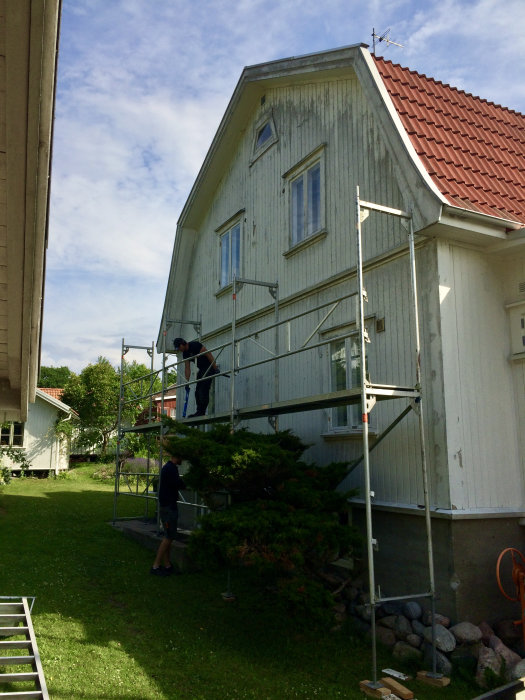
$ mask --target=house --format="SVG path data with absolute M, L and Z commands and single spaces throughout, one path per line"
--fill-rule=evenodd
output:
M 421 360 L 421 379 L 436 578 L 440 609 L 457 620 L 517 614 L 495 586 L 495 566 L 500 551 L 509 546 L 525 549 L 525 159 L 525 116 L 370 54 L 364 44 L 245 67 L 179 219 L 158 342 L 169 350 L 174 337 L 199 337 L 225 368 L 246 368 L 216 379 L 207 421 L 218 415 L 252 419 L 241 424 L 260 431 L 270 429 L 261 411 L 238 410 L 243 407 L 280 405 L 279 428 L 291 428 L 311 446 L 305 456 L 320 463 L 358 458 L 362 451 L 363 413 L 358 403 L 332 405 L 333 392 L 358 385 L 361 371 L 356 305 L 358 256 L 355 241 L 357 197 L 410 214 L 414 229 L 421 349 L 414 348 L 414 320 L 410 313 L 410 272 L 405 219 L 370 210 L 363 224 L 362 256 L 366 290 L 367 368 L 371 381 L 394 386 L 414 386 L 414 365 Z M 413 411 L 371 452 L 371 480 L 377 581 L 390 596 L 426 590 L 426 542 L 422 511 L 425 488 L 420 472 L 421 452 L 417 417 Z M 400 413 L 395 400 L 381 402 L 367 412 L 372 443 Z M 344 484 L 361 490 L 352 510 L 355 523 L 365 523 L 363 469 L 355 468 Z
M 75 415 L 74 411 L 60 400 L 62 390 L 54 389 L 37 388 L 35 402 L 30 404 L 27 421 L 23 422 L 8 422 L 1 425 L 0 432 L 0 446 L 5 447 L 10 447 L 16 450 L 23 450 L 26 460 L 30 465 L 31 471 L 35 473 L 57 474 L 61 471 L 67 470 L 69 466 L 69 452 L 70 440 L 64 435 L 57 435 L 55 431 L 57 419 L 68 420 L 74 420 Z M 2 463 L 10 467 L 13 471 L 17 471 L 21 468 L 18 463 L 6 457 L 2 457 Z
M 42 309 L 44 292 L 45 254 L 47 245 L 49 189 L 59 21 L 61 0 L 0 0 L 0 125 L 0 274 L 0 423 L 5 421 L 26 422 L 28 413 L 28 404 L 34 401 L 40 361 Z

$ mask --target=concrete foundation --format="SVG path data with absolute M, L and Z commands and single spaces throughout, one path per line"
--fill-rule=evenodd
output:
M 504 619 L 521 619 L 520 603 L 507 600 L 500 591 L 496 579 L 496 564 L 500 552 L 508 547 L 514 547 L 525 553 L 525 528 L 521 526 L 519 517 L 448 518 L 444 517 L 432 517 L 432 536 L 436 594 L 436 611 L 446 615 L 454 622 L 467 621 L 477 624 L 484 620 L 491 623 Z M 425 522 L 424 516 L 379 509 L 373 510 L 373 535 L 378 541 L 378 550 L 375 554 L 375 579 L 383 596 L 407 595 L 429 591 L 429 571 Z M 353 522 L 366 534 L 365 508 L 355 507 L 353 511 Z M 509 594 L 514 595 L 509 560 L 503 568 L 504 587 Z

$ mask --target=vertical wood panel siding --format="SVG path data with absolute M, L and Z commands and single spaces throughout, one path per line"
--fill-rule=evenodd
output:
M 198 230 L 184 309 L 177 310 L 176 317 L 200 318 L 207 348 L 224 341 L 229 333 L 217 332 L 232 321 L 231 293 L 219 294 L 219 241 L 215 230 L 242 208 L 242 276 L 267 282 L 278 281 L 282 319 L 355 289 L 355 185 L 359 185 L 362 198 L 395 207 L 409 209 L 396 181 L 395 168 L 378 126 L 355 78 L 266 90 L 264 105 L 257 107 L 223 169 L 224 174 Z M 497 397 L 502 387 L 510 392 L 512 371 L 523 384 L 523 364 L 510 369 L 507 361 L 508 341 L 490 347 L 482 338 L 509 333 L 501 324 L 502 285 L 488 263 L 466 251 L 431 241 L 418 251 L 418 275 L 423 343 L 424 394 L 432 502 L 441 509 L 513 506 L 522 496 L 505 491 L 506 477 L 519 479 L 511 426 L 498 415 Z M 368 346 L 371 380 L 378 383 L 412 385 L 415 380 L 408 255 L 373 268 L 364 278 L 369 298 L 367 314 L 385 319 L 385 332 L 374 333 L 374 320 L 370 324 L 372 343 Z M 417 505 L 423 503 L 417 418 L 411 413 L 372 455 L 372 487 L 379 501 Z M 324 143 L 326 238 L 290 256 L 283 255 L 290 247 L 288 189 L 284 174 Z M 280 361 L 280 399 L 330 391 L 330 355 L 327 347 Z M 322 463 L 335 459 L 352 459 L 362 451 L 359 440 L 326 440 L 321 437 L 330 427 L 328 409 L 279 417 L 280 428 L 290 427 L 309 443 L 314 443 L 307 455 Z M 373 212 L 363 224 L 365 261 L 406 244 L 407 231 L 399 220 Z M 273 365 L 269 364 L 239 374 L 236 381 L 238 404 L 249 406 L 274 399 Z M 274 304 L 266 288 L 246 286 L 238 293 L 237 310 L 238 319 Z M 279 140 L 251 164 L 255 127 L 264 114 L 272 114 Z M 381 431 L 404 409 L 404 402 L 382 402 L 373 411 L 373 424 Z M 311 342 L 321 339 L 330 328 L 355 322 L 354 302 L 344 302 Z M 322 310 L 292 324 L 294 342 L 305 339 L 323 316 Z M 229 407 L 229 381 L 219 378 L 215 382 L 216 410 Z M 257 345 L 246 341 L 240 348 L 241 365 L 266 355 Z M 271 311 L 262 318 L 239 326 L 239 333 L 260 329 L 274 320 Z M 330 289 L 314 289 L 323 281 L 346 272 L 349 278 Z M 260 333 L 258 341 L 273 349 L 274 331 Z M 362 467 L 349 478 L 349 485 L 362 486 Z M 247 423 L 251 429 L 268 430 L 266 419 Z M 286 300 L 308 288 L 311 293 L 292 304 Z M 451 289 L 440 305 L 438 284 Z M 220 363 L 224 369 L 230 364 L 230 350 L 222 355 Z M 458 410 L 446 419 L 445 399 Z M 450 494 L 448 473 L 449 461 L 454 471 Z M 492 471 L 479 468 L 488 459 L 494 466 Z M 280 331 L 280 346 L 285 348 L 285 328 Z M 525 416 L 525 403 L 521 397 L 518 409 Z M 465 340 L 456 342 L 458 325 Z

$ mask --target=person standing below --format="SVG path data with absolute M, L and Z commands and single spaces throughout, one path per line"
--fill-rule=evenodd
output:
M 175 572 L 175 567 L 172 566 L 170 557 L 172 544 L 177 532 L 178 514 L 178 504 L 179 490 L 185 488 L 184 480 L 180 477 L 178 467 L 182 463 L 182 458 L 168 454 L 169 460 L 162 466 L 158 495 L 159 514 L 164 530 L 164 536 L 158 548 L 154 563 L 150 571 L 152 575 L 163 576 L 169 576 Z
M 186 381 L 189 381 L 191 374 L 191 369 L 190 362 L 196 362 L 198 370 L 197 377 L 198 382 L 195 390 L 196 408 L 196 412 L 187 417 L 204 416 L 209 402 L 209 395 L 214 375 L 219 372 L 213 355 L 198 341 L 192 341 L 188 342 L 182 338 L 175 338 L 174 343 L 175 351 L 181 352 L 185 361 L 185 375 Z

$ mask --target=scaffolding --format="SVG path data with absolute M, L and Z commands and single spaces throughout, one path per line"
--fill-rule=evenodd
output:
M 218 422 L 229 422 L 232 431 L 243 421 L 267 417 L 274 429 L 278 430 L 278 419 L 280 415 L 351 405 L 361 405 L 362 454 L 349 465 L 349 473 L 363 463 L 369 598 L 372 635 L 372 688 L 381 687 L 377 680 L 376 608 L 387 602 L 429 598 L 433 621 L 435 617 L 435 587 L 428 472 L 421 381 L 421 359 L 415 248 L 415 238 L 411 214 L 405 211 L 362 200 L 357 186 L 355 195 L 357 272 L 355 290 L 285 318 L 280 319 L 279 286 L 277 281 L 267 282 L 234 277 L 232 281 L 232 317 L 229 341 L 206 349 L 217 359 L 230 356 L 229 366 L 215 375 L 229 378 L 229 407 L 210 411 L 209 415 L 186 418 L 185 423 L 196 427 Z M 421 468 L 424 502 L 428 573 L 428 590 L 392 597 L 383 596 L 376 582 L 374 556 L 378 544 L 373 531 L 372 505 L 374 494 L 371 485 L 370 454 L 412 410 L 417 415 L 419 435 Z M 401 220 L 407 228 L 411 298 L 411 310 L 414 332 L 413 381 L 404 386 L 371 383 L 368 373 L 366 344 L 369 340 L 366 324 L 365 306 L 368 300 L 364 282 L 363 241 L 362 225 L 371 211 Z M 299 397 L 282 399 L 280 395 L 280 364 L 282 360 L 357 335 L 359 340 L 360 386 Z M 273 322 L 255 331 L 240 335 L 237 314 L 237 296 L 246 284 L 266 288 L 273 299 Z M 237 399 L 237 385 L 239 373 L 273 362 L 273 397 L 256 405 L 240 406 Z M 311 341 L 341 303 L 353 298 L 356 305 L 355 328 L 316 342 Z M 369 437 L 369 417 L 378 401 L 406 400 L 405 407 L 371 444 Z M 184 365 L 188 358 L 167 365 L 166 360 L 169 353 L 166 348 L 168 329 L 174 327 L 193 326 L 200 340 L 202 336 L 201 320 L 166 319 L 162 337 L 162 386 L 165 391 L 167 371 Z M 290 323 L 324 309 L 325 313 L 302 343 L 292 348 Z M 239 351 L 241 343 L 255 343 L 267 355 L 261 359 L 241 364 Z M 163 425 L 157 420 L 150 420 L 143 425 L 121 428 L 119 414 L 119 437 L 129 430 L 154 433 L 162 437 Z M 436 668 L 435 622 L 432 626 L 432 670 L 429 677 L 441 678 Z M 259 343 L 258 334 L 274 331 L 273 349 Z M 182 372 L 178 372 L 178 386 L 188 388 L 206 379 L 181 380 Z M 115 494 L 115 519 L 119 479 L 125 476 L 125 472 L 118 472 L 118 454 Z M 281 348 L 279 329 L 284 327 L 287 340 L 285 348 Z M 143 497 L 147 500 L 156 499 L 156 494 L 146 488 Z M 192 506 L 202 509 L 202 504 L 195 498 Z M 121 383 L 121 400 L 124 405 L 124 388 Z M 181 408 L 177 407 L 177 417 L 182 419 Z M 140 396 L 140 392 L 134 396 L 135 402 Z M 271 313 L 271 305 L 266 312 Z

